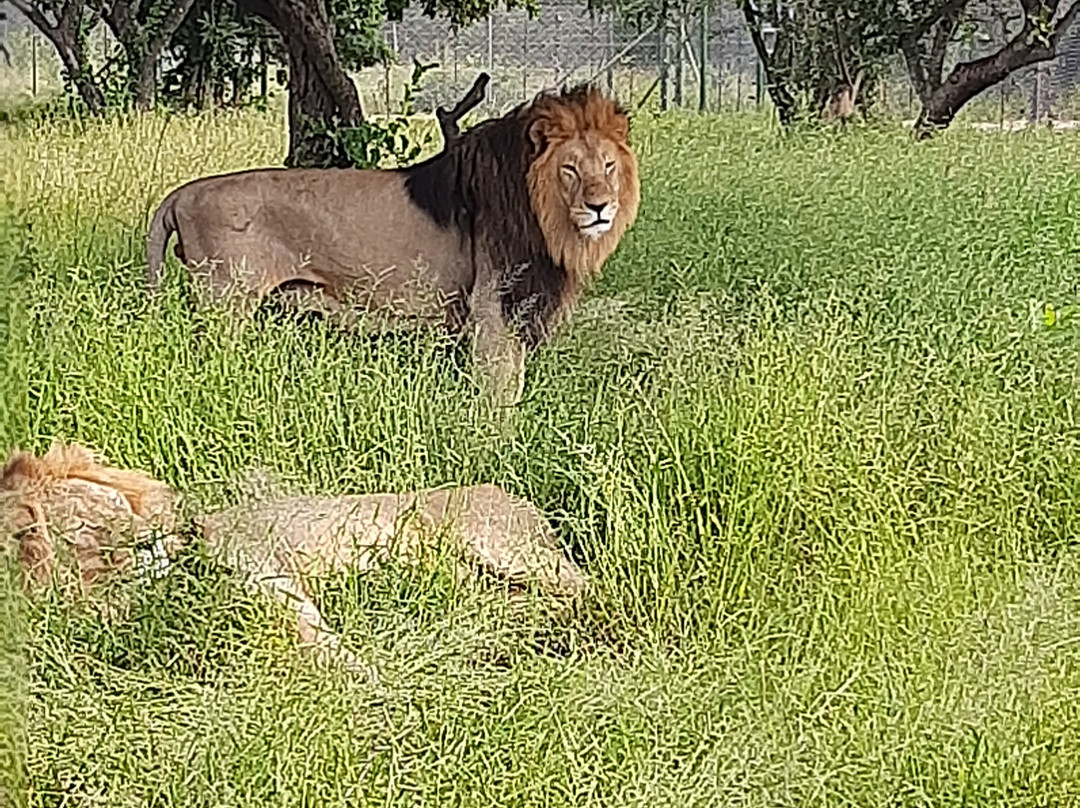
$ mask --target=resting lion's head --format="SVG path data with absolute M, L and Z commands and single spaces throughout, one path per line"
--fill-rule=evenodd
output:
M 81 590 L 114 572 L 132 568 L 139 540 L 152 536 L 162 539 L 156 549 L 170 556 L 179 548 L 175 535 L 175 495 L 167 485 L 140 472 L 107 467 L 93 452 L 80 445 L 56 443 L 40 458 L 29 452 L 14 452 L 0 474 L 0 537 L 6 550 L 14 550 L 27 584 L 46 584 L 55 573 Z
M 585 85 L 556 94 L 541 94 L 527 109 L 526 131 L 534 152 L 526 175 L 531 205 L 539 223 L 551 255 L 580 281 L 598 272 L 636 218 L 640 200 L 639 166 L 629 143 L 629 120 L 625 111 L 596 88 Z

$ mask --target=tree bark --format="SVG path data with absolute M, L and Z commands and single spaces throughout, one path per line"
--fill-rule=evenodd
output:
M 740 3 L 751 39 L 764 73 L 767 91 L 776 109 L 781 124 L 786 128 L 795 122 L 796 101 L 788 86 L 780 79 L 775 68 L 774 59 L 788 45 L 783 40 L 783 30 L 780 31 L 772 54 L 768 52 L 761 30 L 761 17 L 751 4 L 745 1 Z
M 195 0 L 171 0 L 167 13 L 155 22 L 152 29 L 140 15 L 141 5 L 140 0 L 115 0 L 112 4 L 102 8 L 102 17 L 124 50 L 128 73 L 128 88 L 135 110 L 148 111 L 153 107 L 156 94 L 156 67 L 158 59 L 193 6 Z
M 12 4 L 51 42 L 56 49 L 68 80 L 72 83 L 89 112 L 93 115 L 101 115 L 105 106 L 104 96 L 94 77 L 79 35 L 83 22 L 84 5 L 82 0 L 66 0 L 57 12 L 53 12 L 56 19 L 55 24 L 50 22 L 41 7 L 27 0 L 11 0 Z
M 134 74 L 129 81 L 131 86 L 132 98 L 135 109 L 142 111 L 149 111 L 154 105 L 156 90 L 156 56 L 145 52 L 133 66 L 129 66 L 129 70 L 133 69 Z
M 1035 36 L 1038 32 L 1031 20 L 1039 0 L 1022 0 L 1025 10 L 1025 21 L 1021 31 L 997 52 L 976 60 L 957 64 L 945 80 L 941 80 L 945 45 L 938 45 L 943 36 L 941 29 L 937 29 L 927 64 L 915 43 L 906 42 L 903 51 L 913 85 L 920 98 L 921 108 L 914 130 L 916 139 L 925 139 L 948 127 L 963 106 L 983 91 L 997 84 L 1019 69 L 1056 58 L 1059 42 L 1080 12 L 1080 0 L 1074 0 L 1045 41 Z M 1054 2 L 1049 10 L 1053 13 L 1059 4 Z M 954 28 L 949 28 L 950 38 Z
M 363 120 L 358 91 L 342 66 L 335 47 L 325 0 L 242 0 L 243 7 L 267 20 L 282 35 L 288 53 L 289 129 L 289 149 L 285 164 L 291 167 L 344 167 L 352 165 L 341 137 L 341 130 L 354 127 Z

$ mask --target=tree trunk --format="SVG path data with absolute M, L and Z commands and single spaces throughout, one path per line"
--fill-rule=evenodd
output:
M 138 56 L 139 57 L 135 64 L 129 65 L 132 98 L 135 109 L 141 111 L 149 111 L 154 105 L 156 86 L 156 55 L 145 51 Z
M 76 89 L 91 115 L 99 115 L 104 111 L 105 101 L 103 93 L 91 75 L 86 71 L 81 71 L 71 78 Z
M 743 2 L 741 5 L 754 48 L 763 71 L 767 90 L 777 112 L 781 125 L 787 128 L 795 122 L 796 101 L 788 86 L 777 74 L 774 61 L 783 53 L 788 46 L 784 39 L 782 29 L 779 34 L 772 53 L 770 54 L 765 43 L 761 28 L 762 20 L 749 2 Z
M 344 167 L 350 165 L 350 161 L 339 138 L 334 135 L 340 125 L 351 126 L 357 124 L 357 118 L 344 118 L 336 101 L 313 65 L 308 62 L 304 45 L 292 39 L 288 41 L 288 94 L 289 151 L 285 161 L 285 166 L 300 167 Z
M 245 0 L 244 7 L 267 20 L 282 36 L 288 51 L 289 131 L 289 151 L 284 165 L 291 167 L 343 167 L 351 165 L 340 131 L 358 125 L 363 119 L 359 96 L 355 86 L 344 70 L 338 57 L 324 0 Z
M 912 60 L 916 54 L 905 49 L 908 71 L 921 100 L 921 109 L 913 132 L 917 139 L 925 139 L 946 128 L 965 104 L 985 90 L 999 83 L 1017 70 L 1055 58 L 1058 44 L 1080 11 L 1080 0 L 1076 1 L 1058 21 L 1052 34 L 1045 40 L 1038 38 L 1031 22 L 1027 21 L 1019 33 L 996 53 L 973 61 L 957 64 L 943 82 L 940 78 L 940 61 L 937 66 L 938 72 L 926 71 L 925 66 Z
M 70 35 L 66 29 L 58 28 L 46 34 L 58 51 L 66 76 L 75 88 L 91 115 L 99 115 L 104 111 L 105 105 L 104 95 L 94 78 L 86 56 L 76 35 Z
M 51 42 L 56 49 L 67 78 L 75 88 L 90 114 L 99 115 L 104 111 L 105 105 L 104 95 L 94 78 L 88 59 L 78 35 L 82 26 L 84 7 L 82 3 L 65 3 L 55 25 L 51 24 L 38 5 L 24 0 L 11 0 L 12 4 Z
M 114 0 L 111 5 L 103 9 L 102 17 L 124 50 L 128 73 L 128 90 L 135 109 L 141 111 L 148 111 L 153 107 L 156 91 L 156 68 L 158 59 L 191 9 L 195 0 L 173 0 L 164 16 L 149 23 L 137 17 L 138 3 L 131 0 Z

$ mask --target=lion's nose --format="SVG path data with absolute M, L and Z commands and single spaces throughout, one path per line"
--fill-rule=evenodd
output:
M 586 202 L 586 207 L 597 214 L 598 218 L 601 215 L 607 206 L 607 202 L 592 203 Z

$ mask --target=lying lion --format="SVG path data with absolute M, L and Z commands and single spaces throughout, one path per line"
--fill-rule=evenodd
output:
M 465 578 L 478 568 L 514 583 L 533 582 L 558 594 L 575 595 L 583 590 L 586 580 L 578 567 L 560 551 L 552 527 L 534 505 L 491 484 L 458 488 L 330 497 L 286 497 L 242 505 L 193 519 L 212 556 L 243 576 L 246 585 L 289 605 L 296 613 L 300 641 L 355 669 L 362 667 L 327 627 L 304 582 L 304 577 L 351 569 L 367 571 L 389 560 L 417 562 L 426 554 L 448 550 L 455 558 L 458 575 Z M 83 594 L 98 581 L 114 573 L 165 567 L 182 545 L 176 525 L 177 495 L 165 484 L 139 471 L 111 468 L 84 446 L 55 444 L 40 458 L 24 451 L 13 454 L 0 475 L 0 529 L 8 552 L 15 551 L 27 585 L 32 591 L 59 576 L 61 583 Z

